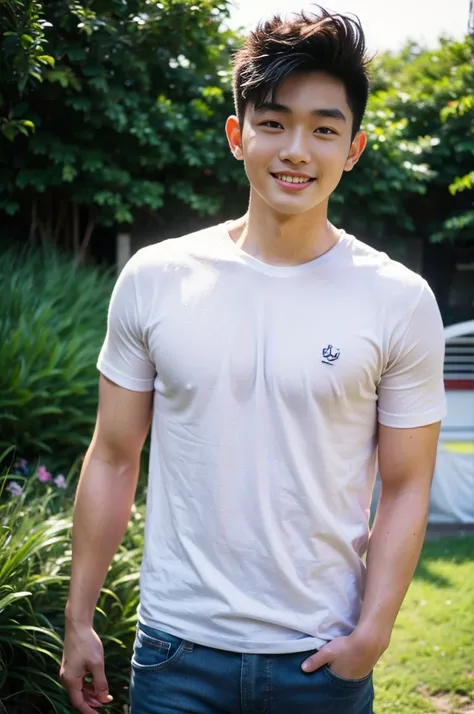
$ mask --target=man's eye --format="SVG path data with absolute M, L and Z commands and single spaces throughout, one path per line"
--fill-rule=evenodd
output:
M 316 133 L 320 133 L 324 135 L 335 135 L 336 133 L 335 131 L 328 127 L 319 127 L 316 131 Z
M 264 126 L 270 128 L 276 129 L 283 128 L 281 124 L 279 122 L 271 120 L 270 120 L 263 122 L 259 125 Z

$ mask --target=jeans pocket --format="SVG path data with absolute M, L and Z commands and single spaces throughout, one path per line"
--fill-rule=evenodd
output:
M 335 673 L 331 670 L 329 665 L 324 665 L 323 670 L 327 677 L 333 682 L 341 686 L 350 687 L 356 687 L 361 686 L 368 682 L 372 679 L 372 672 L 362 678 L 356 679 L 348 679 L 341 677 Z
M 179 660 L 185 649 L 188 644 L 186 641 L 169 634 L 141 624 L 138 624 L 137 628 L 131 663 L 135 672 L 152 673 L 160 671 L 167 668 L 172 664 Z

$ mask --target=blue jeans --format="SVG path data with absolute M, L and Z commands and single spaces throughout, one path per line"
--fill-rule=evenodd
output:
M 277 655 L 243 654 L 200 646 L 139 623 L 133 651 L 130 693 L 131 714 L 373 714 L 373 684 L 371 675 L 361 680 L 343 680 L 325 667 L 311 674 L 305 674 L 301 669 L 302 662 L 309 656 L 310 652 Z

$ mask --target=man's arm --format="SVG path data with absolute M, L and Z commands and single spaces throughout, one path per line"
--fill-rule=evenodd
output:
M 382 492 L 368 549 L 366 586 L 359 623 L 351 635 L 333 640 L 311 659 L 309 671 L 326 664 L 343 677 L 356 679 L 368 674 L 388 645 L 395 620 L 413 575 L 420 553 L 426 528 L 430 490 L 436 457 L 440 423 L 446 413 L 446 404 L 443 374 L 445 346 L 443 323 L 433 292 L 425 281 L 414 280 L 410 283 L 406 274 L 407 285 L 397 298 L 400 305 L 388 331 L 386 361 L 377 387 L 378 439 L 379 467 L 382 483 Z
M 358 625 L 350 636 L 335 639 L 310 659 L 310 667 L 304 671 L 312 671 L 328 663 L 335 673 L 344 678 L 351 679 L 363 678 L 370 672 L 388 646 L 395 621 L 413 576 L 420 554 L 426 530 L 431 484 L 435 465 L 440 424 L 436 423 L 428 426 L 402 429 L 379 425 L 379 465 L 382 487 L 374 525 L 370 537 L 367 558 L 367 579 L 361 614 Z
M 140 456 L 150 423 L 152 399 L 152 392 L 136 392 L 124 389 L 101 376 L 99 384 L 99 405 L 95 431 L 84 462 L 76 494 L 73 525 L 72 566 L 70 589 L 66 610 L 67 619 L 92 625 L 96 603 L 109 567 L 127 528 L 134 499 L 139 473 Z
M 61 677 L 70 694 L 73 705 L 85 714 L 92 712 L 91 706 L 107 701 L 108 689 L 104 671 L 102 646 L 93 630 L 94 610 L 111 562 L 126 531 L 138 481 L 140 456 L 150 423 L 153 393 L 133 391 L 121 388 L 101 375 L 99 385 L 99 405 L 95 431 L 84 462 L 76 494 L 73 524 L 72 567 L 69 595 L 66 607 L 66 631 Z M 94 676 L 94 686 L 84 686 L 83 677 L 90 672 Z
M 440 422 L 427 426 L 410 429 L 398 429 L 379 425 L 379 466 L 382 490 L 373 529 L 371 533 L 367 557 L 367 576 L 365 594 L 358 629 L 367 633 L 376 633 L 384 650 L 388 646 L 395 621 L 411 581 L 419 559 L 425 535 L 429 508 L 430 491 L 436 459 Z

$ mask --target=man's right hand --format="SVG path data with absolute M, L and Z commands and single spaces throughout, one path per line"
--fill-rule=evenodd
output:
M 67 622 L 65 635 L 63 655 L 60 671 L 60 678 L 68 692 L 74 707 L 82 714 L 96 714 L 96 708 L 110 703 L 113 698 L 109 693 L 107 680 L 105 674 L 103 646 L 100 639 L 92 626 L 83 625 Z M 92 682 L 85 681 L 85 677 L 92 678 Z

